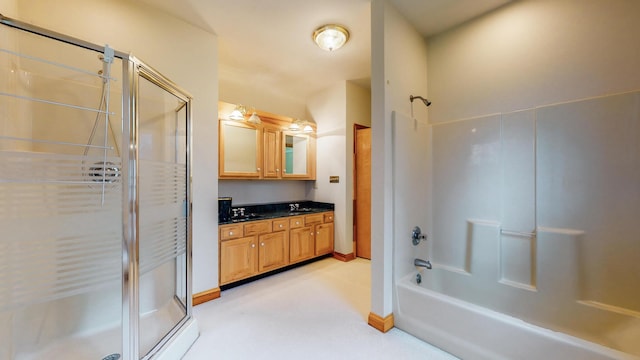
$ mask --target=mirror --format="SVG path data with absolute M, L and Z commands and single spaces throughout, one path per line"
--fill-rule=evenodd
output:
M 222 154 L 220 168 L 220 176 L 228 175 L 230 176 L 237 175 L 249 175 L 254 174 L 258 177 L 260 172 L 259 157 L 259 132 L 257 128 L 243 123 L 239 123 L 223 122 L 221 128 L 223 135 L 219 138 L 224 139 L 221 148 Z
M 309 144 L 309 139 L 308 135 L 300 134 L 289 134 L 285 133 L 284 135 L 283 148 L 284 152 L 283 154 L 285 162 L 284 167 L 285 170 L 283 176 L 309 176 L 308 164 Z

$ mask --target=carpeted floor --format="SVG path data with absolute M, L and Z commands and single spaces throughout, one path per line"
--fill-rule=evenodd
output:
M 221 298 L 194 307 L 194 314 L 200 327 L 200 337 L 185 356 L 184 360 L 237 359 L 403 359 L 419 359 L 448 360 L 456 358 L 406 333 L 395 328 L 384 334 L 368 325 L 366 320 L 370 310 L 370 262 L 361 258 L 347 263 L 328 258 L 307 265 L 224 291 Z

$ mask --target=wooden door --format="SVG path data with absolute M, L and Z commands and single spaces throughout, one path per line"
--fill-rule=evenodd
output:
M 220 283 L 221 285 L 252 276 L 257 272 L 256 241 L 256 236 L 250 236 L 237 239 L 222 241 L 220 247 Z
M 288 262 L 289 258 L 288 239 L 288 231 L 279 231 L 277 232 L 261 235 L 259 236 L 259 257 L 258 266 L 259 272 L 265 272 L 285 266 Z
M 354 221 L 354 239 L 356 243 L 356 256 L 371 259 L 371 128 L 356 128 L 355 144 L 354 148 L 355 154 L 355 173 L 354 190 L 355 200 L 354 208 L 355 212 Z

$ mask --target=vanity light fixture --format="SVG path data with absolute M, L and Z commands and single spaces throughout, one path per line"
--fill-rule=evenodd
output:
M 293 120 L 289 127 L 289 130 L 292 131 L 299 131 L 300 129 L 300 125 L 301 123 L 299 119 L 294 119 L 296 120 Z
M 233 111 L 228 115 L 228 119 L 236 121 L 240 121 L 244 120 L 244 116 L 246 113 L 246 109 L 245 107 L 241 105 L 237 105 Z
M 328 51 L 333 51 L 338 49 L 344 45 L 349 39 L 349 31 L 343 26 L 335 24 L 329 24 L 320 27 L 314 31 L 312 37 L 315 43 L 322 49 Z
M 303 130 L 301 131 L 305 133 L 310 133 L 314 132 L 314 130 L 312 126 L 310 121 L 295 119 L 290 125 L 288 129 L 290 131 L 291 131 L 295 132 Z
M 250 123 L 255 124 L 259 124 L 261 123 L 261 119 L 260 118 L 254 110 L 253 112 L 250 117 L 249 117 L 247 121 Z

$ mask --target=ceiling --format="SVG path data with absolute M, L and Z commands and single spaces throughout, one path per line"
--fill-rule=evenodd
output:
M 371 63 L 370 28 L 370 0 L 328 0 L 312 1 L 290 0 L 141 0 L 207 31 L 217 34 L 219 43 L 219 74 L 222 84 L 225 80 L 252 81 L 267 89 L 275 89 L 303 102 L 310 95 L 342 80 L 353 80 L 364 85 L 369 84 Z M 395 6 L 423 36 L 427 37 L 459 24 L 502 5 L 511 0 L 390 0 Z M 349 42 L 343 48 L 333 52 L 326 52 L 315 46 L 311 39 L 312 31 L 328 22 L 346 25 L 351 35 Z

